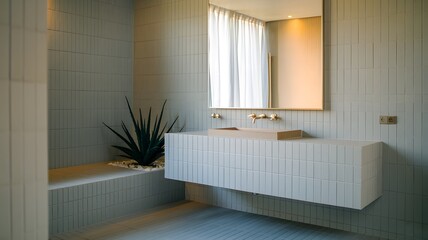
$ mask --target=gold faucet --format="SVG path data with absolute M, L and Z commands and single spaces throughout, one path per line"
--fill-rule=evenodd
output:
M 249 113 L 248 118 L 252 119 L 252 123 L 255 124 L 256 119 L 260 119 L 267 118 L 266 114 L 261 114 L 257 115 L 254 113 L 251 114 L 250 115 Z
M 279 116 L 276 114 L 274 113 L 270 115 L 270 119 L 271 121 L 275 121 L 279 119 Z

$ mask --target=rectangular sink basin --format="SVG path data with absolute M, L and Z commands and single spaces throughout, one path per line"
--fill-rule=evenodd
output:
M 211 136 L 232 137 L 237 138 L 250 138 L 261 139 L 282 140 L 291 139 L 302 138 L 303 132 L 302 130 L 298 130 L 276 129 L 268 129 L 246 128 L 241 128 L 231 127 L 229 128 L 222 128 L 208 129 L 208 135 Z

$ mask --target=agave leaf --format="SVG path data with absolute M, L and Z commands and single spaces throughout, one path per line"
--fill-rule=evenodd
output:
M 165 131 L 167 124 L 166 122 L 163 128 L 159 134 L 157 139 L 156 140 L 157 143 L 163 135 Z
M 111 146 L 121 151 L 129 156 L 130 156 L 131 159 L 135 159 L 140 157 L 138 153 L 138 152 L 132 150 L 132 149 L 125 147 L 115 145 Z
M 145 153 L 150 147 L 150 136 L 151 118 L 152 109 L 150 106 L 147 119 L 147 124 L 145 128 L 145 131 L 141 139 L 142 141 L 142 150 L 141 148 L 142 153 Z M 144 159 L 144 156 L 143 157 Z
M 146 134 L 143 138 L 142 136 L 142 145 L 141 152 L 144 153 L 148 150 L 146 149 L 149 149 L 150 141 L 151 140 L 147 138 L 147 136 Z
M 178 115 L 174 120 L 172 124 L 170 126 L 166 132 L 167 133 L 169 133 L 175 124 L 178 119 Z M 183 127 L 180 131 L 185 127 L 183 125 Z
M 158 146 L 163 147 L 164 147 L 164 137 L 162 137 L 158 144 Z
M 122 122 L 122 128 L 129 140 L 129 142 L 128 146 L 133 149 L 135 150 L 133 151 L 139 151 L 139 149 L 135 142 L 133 138 L 123 121 Z
M 124 137 L 112 128 L 107 125 L 103 122 L 103 124 L 119 137 L 121 139 L 129 146 L 132 144 Z
M 141 125 L 140 126 L 141 133 L 139 137 L 138 138 L 138 142 L 140 150 L 144 149 L 143 148 L 143 141 L 144 133 L 143 135 L 145 127 L 143 122 L 141 108 L 139 110 L 139 121 Z
M 174 120 L 173 122 L 166 132 L 167 133 L 169 133 L 176 122 L 178 119 L 178 115 Z M 163 146 L 164 146 L 164 137 L 162 136 L 163 137 L 159 139 L 158 142 L 159 142 L 158 145 Z M 178 131 L 181 132 L 184 128 L 184 124 L 181 129 Z M 159 135 L 161 136 L 163 134 Z
M 161 152 L 161 148 L 160 148 L 156 146 L 155 146 L 151 148 L 146 152 L 146 153 L 144 157 L 145 160 L 145 164 L 149 165 L 150 164 L 156 160 L 156 159 L 153 158 L 154 154 L 155 156 L 156 154 Z
M 150 161 L 149 166 L 151 164 L 157 159 L 165 155 L 163 154 L 165 153 L 162 152 L 155 154 L 150 158 L 154 160 L 152 161 Z
M 158 115 L 156 115 L 154 126 L 154 129 L 153 127 L 151 138 L 149 138 L 150 140 L 150 145 L 148 146 L 152 146 L 157 136 L 158 128 Z
M 146 122 L 144 119 L 141 124 L 141 129 L 142 133 L 145 133 L 146 127 Z M 141 108 L 140 110 L 140 115 L 141 113 Z M 141 119 L 141 116 L 140 117 Z
M 162 106 L 161 112 L 159 117 L 158 121 L 155 122 L 156 126 L 154 129 L 152 137 L 152 139 L 154 142 L 157 138 L 158 140 L 158 135 L 160 126 L 162 119 L 164 111 L 164 110 L 167 100 L 165 100 Z
M 132 120 L 135 130 L 135 134 L 136 132 L 137 137 L 139 137 L 139 135 L 141 132 L 138 125 L 136 121 L 131 107 L 127 98 L 128 97 L 124 97 L 126 98 L 127 105 L 129 110 L 129 112 L 130 113 Z
M 150 134 L 151 120 L 151 112 L 152 108 L 150 106 L 148 115 L 147 120 L 146 133 L 148 136 L 148 138 L 150 138 Z
M 130 105 L 129 101 L 127 97 L 125 97 L 128 109 L 131 116 L 132 121 L 134 126 L 134 130 L 137 137 L 137 142 L 141 135 L 141 130 L 138 123 L 135 118 L 134 115 L 133 111 Z M 132 148 L 136 148 L 139 149 L 139 145 L 136 144 L 133 138 L 130 134 L 122 120 L 122 128 L 124 128 L 124 131 L 129 139 L 131 144 L 129 144 L 130 148 L 132 143 Z

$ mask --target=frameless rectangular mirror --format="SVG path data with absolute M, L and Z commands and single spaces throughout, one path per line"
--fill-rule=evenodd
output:
M 268 108 L 310 110 L 323 110 L 323 31 L 322 18 L 323 0 L 210 0 L 208 19 L 209 27 L 209 103 L 211 108 Z

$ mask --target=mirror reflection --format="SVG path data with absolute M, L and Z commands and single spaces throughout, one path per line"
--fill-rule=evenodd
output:
M 322 59 L 322 0 L 210 0 L 209 12 L 209 100 L 211 108 L 268 108 L 321 110 L 323 106 Z

